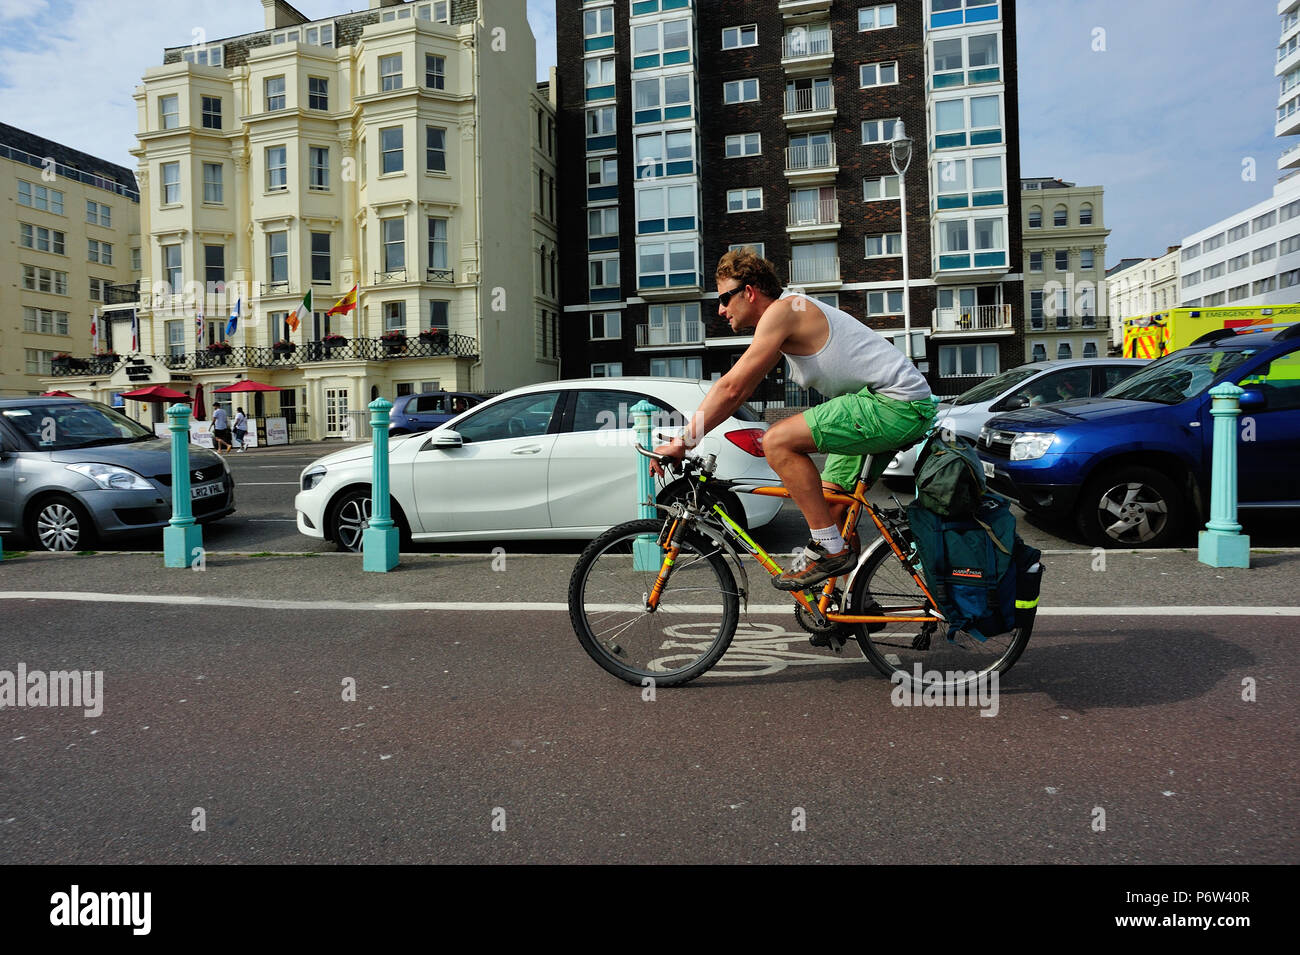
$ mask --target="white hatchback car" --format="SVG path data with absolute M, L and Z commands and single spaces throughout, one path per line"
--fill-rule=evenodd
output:
M 695 380 L 649 377 L 553 381 L 522 387 L 483 402 L 431 431 L 390 439 L 390 489 L 394 515 L 405 540 L 592 539 L 614 524 L 637 518 L 637 467 L 632 407 L 645 399 L 661 411 L 651 418 L 655 434 L 676 434 L 706 395 L 709 383 Z M 295 505 L 300 533 L 335 542 L 341 551 L 358 551 L 371 514 L 371 446 L 351 446 L 319 459 L 302 471 Z M 768 425 L 745 406 L 700 441 L 700 453 L 717 455 L 719 477 L 778 481 L 762 454 L 761 438 Z M 754 528 L 773 520 L 783 499 L 740 494 L 728 510 Z M 661 502 L 683 493 L 684 483 L 679 478 L 657 492 Z

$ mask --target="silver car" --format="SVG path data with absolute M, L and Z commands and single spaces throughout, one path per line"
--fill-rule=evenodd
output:
M 1146 359 L 1099 358 L 1095 359 L 1051 360 L 1030 363 L 1013 368 L 975 386 L 951 401 L 940 403 L 935 424 L 975 442 L 984 423 L 997 413 L 1077 398 L 1100 395 L 1148 363 Z M 913 490 L 915 463 L 921 443 L 896 453 L 883 476 L 886 485 L 896 490 Z
M 170 441 L 157 438 L 152 431 L 103 404 L 73 398 L 33 397 L 0 399 L 0 534 L 23 533 L 32 546 L 51 551 L 85 550 L 99 540 L 161 528 L 170 520 L 172 507 Z M 234 482 L 224 460 L 210 450 L 190 445 L 192 514 L 202 523 L 215 520 L 234 512 Z

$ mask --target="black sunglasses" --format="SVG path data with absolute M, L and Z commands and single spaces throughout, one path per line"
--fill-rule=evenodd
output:
M 738 287 L 719 293 L 718 298 L 719 303 L 722 307 L 726 307 L 733 296 L 744 291 L 747 287 L 746 284 Z

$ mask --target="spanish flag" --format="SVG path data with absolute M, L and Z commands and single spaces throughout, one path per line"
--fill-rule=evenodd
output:
M 354 287 L 333 306 L 326 313 L 326 315 L 343 314 L 347 313 L 356 307 L 357 301 L 358 286 L 354 284 Z

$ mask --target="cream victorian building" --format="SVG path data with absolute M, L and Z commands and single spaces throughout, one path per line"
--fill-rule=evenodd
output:
M 113 336 L 124 359 L 94 385 L 96 398 L 149 383 L 209 389 L 244 379 L 270 384 L 279 391 L 240 402 L 254 416 L 282 414 L 298 439 L 348 436 L 370 400 L 432 389 L 494 391 L 557 376 L 554 270 L 554 97 L 535 82 L 535 47 L 522 0 L 426 0 L 419 2 L 370 1 L 369 10 L 310 21 L 284 1 L 264 0 L 263 31 L 165 51 L 163 65 L 148 69 L 136 92 L 143 248 L 139 288 L 121 293 L 113 307 Z M 343 315 L 325 313 L 357 285 L 357 306 Z M 139 321 L 138 351 L 125 355 L 132 321 Z M 290 320 L 309 293 L 310 309 L 296 330 Z

